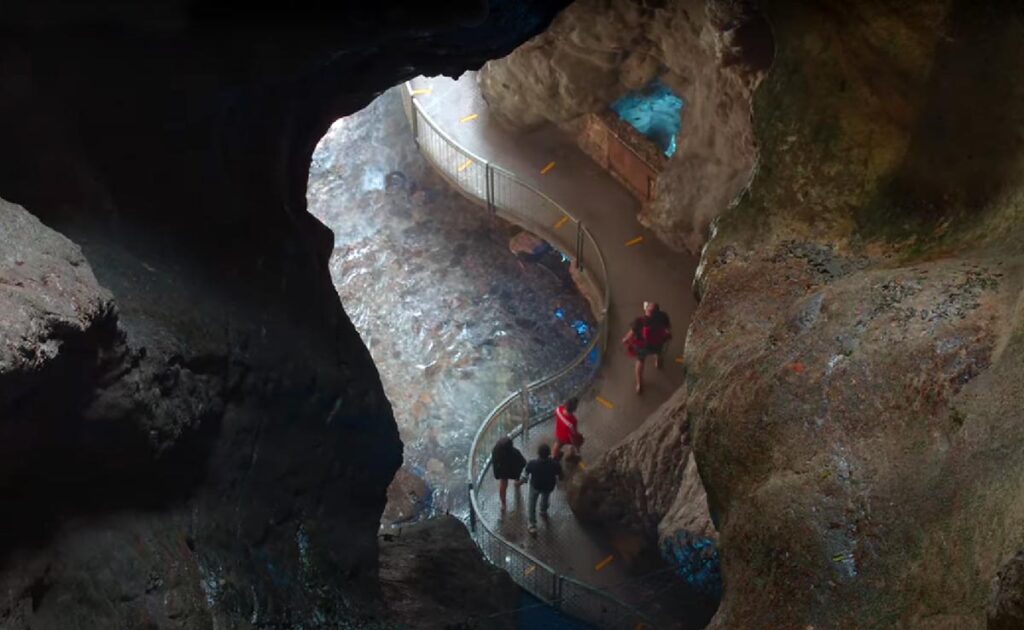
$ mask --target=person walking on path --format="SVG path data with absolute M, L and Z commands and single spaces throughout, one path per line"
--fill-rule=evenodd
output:
M 556 487 L 557 482 L 562 476 L 561 464 L 552 458 L 550 446 L 543 442 L 538 448 L 538 458 L 530 461 L 525 468 L 525 477 L 529 478 L 528 520 L 529 524 L 528 530 L 531 535 L 535 535 L 537 531 L 536 509 L 539 498 L 541 515 L 546 516 L 548 512 L 550 495 Z
M 573 396 L 555 409 L 555 437 L 556 441 L 553 453 L 554 460 L 561 460 L 563 448 L 568 446 L 578 452 L 582 445 L 584 440 L 578 429 L 578 420 L 574 414 L 578 406 L 578 399 Z
M 502 512 L 508 508 L 506 498 L 508 483 L 510 479 L 514 481 L 519 479 L 526 464 L 525 458 L 522 454 L 514 445 L 511 437 L 505 436 L 498 440 L 493 449 L 491 461 L 494 476 L 499 484 L 499 495 Z
M 669 316 L 655 302 L 643 302 L 644 316 L 636 319 L 622 341 L 630 355 L 636 357 L 635 372 L 636 383 L 635 388 L 636 393 L 640 394 L 642 390 L 644 363 L 647 356 L 655 356 L 655 368 L 662 368 L 662 356 L 665 346 L 671 339 L 671 324 Z

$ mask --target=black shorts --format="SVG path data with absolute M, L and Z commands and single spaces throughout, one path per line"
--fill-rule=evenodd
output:
M 637 349 L 637 359 L 642 360 L 648 356 L 660 355 L 664 348 L 664 343 L 657 346 L 647 346 Z

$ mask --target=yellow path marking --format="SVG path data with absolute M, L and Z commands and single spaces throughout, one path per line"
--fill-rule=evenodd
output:
M 586 466 L 582 460 L 580 460 L 578 464 L 581 469 L 585 470 L 586 468 Z
M 470 114 L 460 119 L 461 124 L 462 123 L 466 123 L 476 119 L 480 115 L 476 114 Z
M 644 236 L 638 236 L 630 240 L 625 243 L 625 246 L 629 247 L 640 243 L 644 240 Z
M 429 94 L 432 90 L 432 88 L 421 88 L 415 89 L 409 93 L 414 96 L 417 95 Z
M 524 572 L 524 576 L 528 576 L 532 574 L 536 569 L 536 565 L 530 565 Z
M 553 229 L 557 230 L 558 229 L 562 227 L 567 221 L 568 223 L 569 218 L 568 216 L 564 216 L 561 218 L 554 224 Z
M 614 404 L 610 401 L 606 399 L 599 395 L 597 395 L 596 398 L 597 402 L 603 406 L 609 409 L 614 409 Z
M 553 161 L 551 162 L 550 162 L 541 169 L 540 174 L 543 175 L 547 174 L 547 173 L 555 167 L 555 162 Z
M 684 357 L 682 356 L 680 356 L 675 358 L 675 362 L 681 364 L 685 363 L 684 362 Z
M 633 630 L 643 630 L 646 628 L 646 624 L 642 621 L 638 621 L 634 627 Z
M 594 570 L 596 571 L 600 571 L 607 567 L 613 560 L 614 556 L 610 555 L 605 558 L 595 565 Z
M 472 164 L 473 163 L 471 159 L 467 159 L 467 160 L 457 168 L 458 172 L 462 172 L 469 168 Z

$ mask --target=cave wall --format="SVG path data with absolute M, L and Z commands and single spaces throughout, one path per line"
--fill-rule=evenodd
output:
M 1003 77 L 1024 64 L 1021 6 L 1013 3 L 828 3 L 815 9 L 768 2 L 764 6 L 778 40 L 775 66 L 753 101 L 761 167 L 747 195 L 722 218 L 701 263 L 702 301 L 688 335 L 687 358 L 691 396 L 687 405 L 697 456 L 712 508 L 719 516 L 726 595 L 715 627 L 736 627 L 755 617 L 782 628 L 812 625 L 902 625 L 910 627 L 984 627 L 996 571 L 1021 548 L 1021 445 L 1022 219 L 1019 193 L 1024 92 Z
M 605 112 L 614 100 L 659 78 L 685 101 L 677 149 L 658 179 L 657 200 L 643 205 L 638 219 L 670 247 L 697 253 L 707 238 L 709 223 L 727 207 L 750 180 L 755 158 L 755 144 L 751 121 L 751 94 L 771 61 L 772 47 L 768 26 L 754 7 L 756 3 L 683 0 L 672 2 L 643 2 L 635 0 L 579 0 L 559 16 L 549 29 L 505 58 L 487 63 L 479 74 L 481 90 L 497 120 L 521 130 L 552 122 L 574 133 L 581 133 L 586 114 Z
M 699 492 L 687 503 L 686 461 L 695 457 L 717 528 L 725 589 L 713 628 L 902 627 L 925 628 L 1007 628 L 1024 626 L 1024 584 L 1021 577 L 1024 371 L 1024 223 L 1021 166 L 1024 131 L 1024 90 L 1011 78 L 1024 66 L 1024 15 L 1018 2 L 761 2 L 776 45 L 773 66 L 752 97 L 752 128 L 758 154 L 751 186 L 713 224 L 695 284 L 701 302 L 687 333 L 687 386 L 633 435 L 591 465 L 580 481 L 580 514 L 666 542 L 670 532 L 705 526 L 691 517 L 700 511 Z M 682 218 L 690 211 L 682 202 L 673 210 Z
M 77 628 L 364 627 L 384 617 L 376 581 L 378 525 L 387 486 L 401 461 L 401 443 L 371 359 L 338 301 L 327 270 L 332 234 L 305 212 L 305 188 L 312 149 L 334 120 L 363 106 L 382 90 L 415 74 L 458 73 L 501 55 L 544 27 L 561 7 L 560 2 L 455 2 L 439 8 L 399 2 L 380 5 L 293 3 L 286 12 L 226 0 L 218 2 L 107 3 L 9 2 L 0 7 L 0 208 L 0 319 L 4 324 L 0 357 L 0 494 L 6 526 L 0 549 L 0 627 L 11 628 Z

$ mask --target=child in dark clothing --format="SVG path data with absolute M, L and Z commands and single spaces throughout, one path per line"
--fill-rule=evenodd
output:
M 549 506 L 550 494 L 555 488 L 558 479 L 562 477 L 561 463 L 551 458 L 551 450 L 549 445 L 545 443 L 538 447 L 538 458 L 530 461 L 525 468 L 525 476 L 529 478 L 530 484 L 528 510 L 529 533 L 534 535 L 537 531 L 536 522 L 536 510 L 538 499 L 540 499 L 541 514 L 546 516 Z

